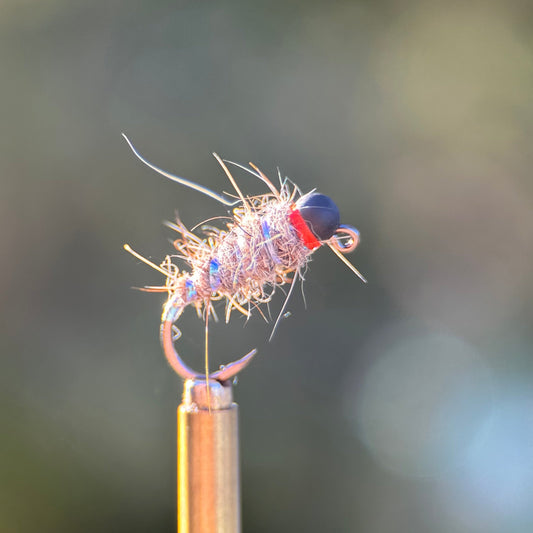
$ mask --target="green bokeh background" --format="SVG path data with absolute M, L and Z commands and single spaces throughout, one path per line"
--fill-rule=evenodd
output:
M 182 387 L 161 356 L 157 331 L 163 297 L 133 291 L 130 287 L 160 283 L 160 277 L 123 251 L 124 242 L 159 263 L 170 249 L 168 232 L 160 223 L 178 212 L 188 226 L 226 212 L 217 202 L 165 180 L 139 164 L 119 135 L 124 130 L 148 160 L 218 191 L 230 188 L 210 152 L 244 163 L 252 161 L 272 177 L 278 167 L 305 191 L 316 188 L 336 200 L 344 222 L 361 230 L 362 245 L 350 258 L 370 281 L 364 286 L 327 249 L 316 252 L 305 279 L 306 310 L 297 292 L 273 342 L 266 342 L 272 328 L 256 316 L 245 327 L 242 318 L 212 327 L 212 365 L 233 359 L 257 345 L 260 356 L 242 375 L 234 393 L 240 405 L 244 532 L 529 532 L 533 526 L 533 303 L 533 6 L 528 2 L 281 2 L 1 0 L 0 5 L 0 359 L 0 532 L 173 531 L 175 522 L 175 411 Z M 191 310 L 181 321 L 183 353 L 194 366 L 201 367 L 202 324 Z M 243 190 L 256 194 L 264 191 L 249 175 L 235 172 Z M 274 314 L 282 305 L 281 294 L 271 307 Z

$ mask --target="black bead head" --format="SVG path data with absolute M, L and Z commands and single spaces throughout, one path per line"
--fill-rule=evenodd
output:
M 317 238 L 323 241 L 331 238 L 340 225 L 340 214 L 338 209 L 334 202 L 327 196 L 319 193 L 312 193 L 302 197 L 297 203 L 297 208 L 308 227 Z

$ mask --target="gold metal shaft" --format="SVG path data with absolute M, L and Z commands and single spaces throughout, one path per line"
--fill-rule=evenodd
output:
M 238 405 L 233 403 L 231 383 L 227 382 L 223 384 L 215 380 L 208 380 L 210 405 L 208 405 L 207 385 L 205 380 L 189 379 L 184 384 L 183 400 L 177 411 L 178 427 L 177 463 L 178 467 L 178 496 L 177 500 L 178 516 L 178 533 L 241 533 L 240 479 L 238 429 Z

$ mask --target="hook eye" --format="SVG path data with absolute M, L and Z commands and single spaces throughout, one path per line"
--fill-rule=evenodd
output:
M 358 230 L 352 226 L 344 225 L 340 225 L 333 236 L 329 241 L 329 242 L 335 249 L 344 254 L 351 252 L 357 247 L 360 241 L 360 235 Z

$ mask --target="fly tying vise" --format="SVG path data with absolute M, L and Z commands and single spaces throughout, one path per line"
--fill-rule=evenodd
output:
M 228 323 L 233 308 L 249 318 L 253 305 L 264 317 L 259 305 L 270 301 L 277 286 L 291 283 L 288 294 L 274 326 L 272 336 L 284 312 L 296 282 L 314 251 L 325 244 L 366 284 L 365 277 L 342 255 L 354 250 L 359 242 L 359 231 L 352 227 L 340 224 L 339 210 L 330 198 L 314 191 L 302 195 L 299 189 L 286 178 L 280 181 L 280 190 L 251 162 L 249 168 L 221 159 L 217 154 L 213 154 L 226 174 L 236 192 L 236 197 L 222 195 L 193 182 L 165 172 L 142 157 L 127 137 L 122 134 L 135 156 L 146 165 L 163 176 L 202 193 L 233 209 L 233 215 L 226 229 L 204 226 L 205 238 L 198 237 L 179 220 L 166 224 L 181 236 L 173 242 L 178 254 L 168 255 L 161 265 L 156 265 L 124 244 L 127 251 L 165 276 L 165 286 L 152 286 L 141 289 L 150 292 L 165 292 L 169 295 L 163 309 L 160 333 L 161 342 L 167 361 L 177 374 L 186 379 L 212 379 L 223 382 L 232 378 L 247 365 L 256 353 L 255 349 L 236 361 L 222 366 L 210 374 L 208 362 L 208 321 L 210 314 L 216 319 L 213 301 L 226 300 L 225 318 Z M 195 306 L 199 316 L 205 318 L 205 374 L 198 373 L 186 365 L 176 350 L 174 343 L 182 334 L 175 324 L 188 305 Z M 260 196 L 244 196 L 225 163 L 232 164 L 252 174 L 266 185 L 270 192 Z M 172 259 L 181 259 L 191 267 L 189 271 L 180 270 Z

